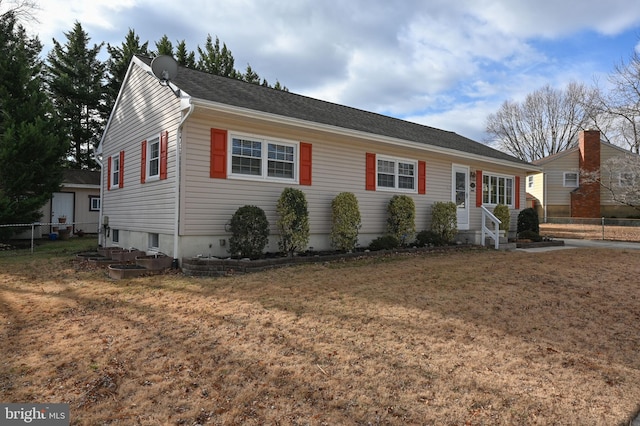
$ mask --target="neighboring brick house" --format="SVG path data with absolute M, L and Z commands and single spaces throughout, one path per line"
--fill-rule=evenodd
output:
M 617 217 L 625 217 L 637 215 L 637 211 L 614 201 L 607 191 L 603 191 L 599 182 L 595 179 L 586 177 L 599 175 L 604 164 L 611 159 L 623 155 L 634 155 L 624 149 L 601 140 L 599 130 L 587 130 L 581 132 L 577 146 L 533 162 L 542 168 L 542 173 L 528 173 L 526 182 L 527 206 L 537 208 L 540 218 L 545 222 L 548 218 L 563 217 L 586 218 Z

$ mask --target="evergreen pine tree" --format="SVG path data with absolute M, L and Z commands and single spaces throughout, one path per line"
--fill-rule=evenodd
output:
M 18 25 L 14 13 L 0 14 L 0 165 L 0 224 L 25 223 L 40 220 L 40 209 L 59 188 L 62 180 L 62 159 L 68 148 L 66 136 L 60 131 L 62 126 L 44 90 L 43 71 L 43 62 L 38 58 L 43 47 L 37 38 L 29 39 L 24 28 Z
M 107 51 L 110 55 L 106 66 L 108 73 L 106 91 L 107 96 L 106 103 L 107 117 L 113 107 L 116 99 L 133 56 L 137 54 L 145 55 L 149 56 L 148 45 L 148 41 L 142 44 L 140 43 L 140 39 L 133 29 L 129 29 L 124 42 L 119 46 L 112 46 L 107 43 Z
M 64 46 L 54 39 L 54 48 L 47 56 L 48 66 L 48 85 L 56 110 L 64 117 L 66 130 L 70 139 L 69 168 L 94 169 L 98 166 L 92 158 L 92 151 L 99 142 L 101 138 L 106 111 L 106 100 L 104 83 L 106 72 L 106 64 L 100 61 L 97 57 L 104 43 L 88 48 L 90 38 L 77 21 L 71 31 L 65 34 L 67 42 Z

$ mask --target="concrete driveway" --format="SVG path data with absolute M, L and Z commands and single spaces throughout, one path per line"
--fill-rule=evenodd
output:
M 610 240 L 593 240 L 571 239 L 558 238 L 558 240 L 563 240 L 565 244 L 564 246 L 547 247 L 523 249 L 517 249 L 518 251 L 533 252 L 541 252 L 557 250 L 562 250 L 588 247 L 593 248 L 627 249 L 640 250 L 640 243 L 636 242 L 608 241 Z

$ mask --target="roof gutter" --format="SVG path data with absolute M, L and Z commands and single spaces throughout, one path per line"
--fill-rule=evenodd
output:
M 192 98 L 191 102 L 203 108 L 262 120 L 320 131 L 329 132 L 352 138 L 366 139 L 366 140 L 426 151 L 465 159 L 470 159 L 519 169 L 527 171 L 542 171 L 542 167 L 527 163 L 521 163 L 504 160 L 456 150 L 449 148 L 445 148 L 366 132 L 299 119 L 264 112 L 196 98 Z
M 191 102 L 191 98 L 185 97 L 180 101 L 188 103 L 188 110 L 181 119 L 177 129 L 176 146 L 176 179 L 175 200 L 174 205 L 175 209 L 174 216 L 175 220 L 174 225 L 174 238 L 173 261 L 175 266 L 179 266 L 180 262 L 181 245 L 180 242 L 180 211 L 181 183 L 182 179 L 181 174 L 181 154 L 183 135 L 183 128 L 186 121 L 194 111 L 195 105 Z

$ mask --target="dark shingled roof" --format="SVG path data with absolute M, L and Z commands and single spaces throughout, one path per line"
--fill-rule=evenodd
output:
M 93 185 L 100 186 L 100 171 L 80 170 L 69 169 L 63 171 L 63 184 L 74 184 Z
M 387 116 L 262 86 L 186 68 L 180 66 L 177 75 L 171 82 L 195 98 L 297 119 L 419 143 L 455 150 L 500 160 L 513 162 L 523 165 L 528 163 L 483 144 L 451 132 L 398 119 Z M 138 56 L 137 57 L 149 66 L 152 59 Z

